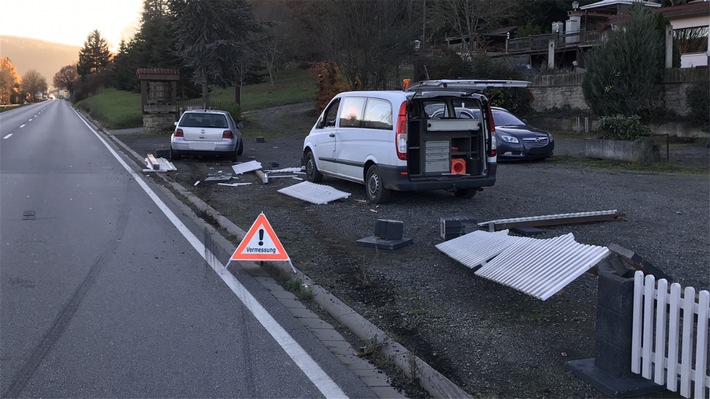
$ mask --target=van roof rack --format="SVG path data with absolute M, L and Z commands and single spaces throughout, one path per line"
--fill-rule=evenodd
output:
M 469 92 L 482 91 L 490 87 L 513 88 L 526 88 L 530 86 L 531 82 L 518 80 L 486 80 L 464 79 L 445 79 L 443 80 L 428 80 L 422 81 L 409 85 L 405 90 L 409 92 L 417 92 L 423 90 L 467 91 Z

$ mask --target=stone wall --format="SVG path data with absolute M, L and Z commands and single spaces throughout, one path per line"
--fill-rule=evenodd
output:
M 572 73 L 568 74 L 546 75 L 537 76 L 532 80 L 530 89 L 534 97 L 532 108 L 536 111 L 542 111 L 556 107 L 561 108 L 569 107 L 573 109 L 588 111 L 589 107 L 584 99 L 582 88 L 584 73 Z M 708 81 L 710 69 L 706 68 L 695 68 L 691 69 L 674 69 L 666 70 L 662 91 L 659 95 L 658 106 L 675 111 L 678 115 L 687 116 L 689 111 L 686 99 L 686 91 L 695 82 Z
M 582 90 L 582 82 L 584 74 L 573 73 L 569 74 L 549 75 L 541 75 L 532 80 L 530 89 L 534 98 L 532 106 L 535 111 L 543 111 L 554 107 L 561 108 L 568 107 L 587 111 L 589 108 L 584 98 Z
M 164 133 L 171 132 L 175 127 L 174 123 L 177 119 L 175 113 L 156 113 L 152 114 L 143 114 L 143 125 L 145 133 Z

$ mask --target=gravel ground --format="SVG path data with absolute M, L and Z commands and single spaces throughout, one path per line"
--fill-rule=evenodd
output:
M 230 163 L 225 159 L 187 159 L 176 162 L 178 170 L 169 175 L 245 230 L 249 228 L 259 213 L 264 211 L 296 267 L 388 333 L 395 339 L 475 397 L 548 397 L 552 398 L 605 397 L 600 391 L 573 376 L 565 367 L 566 361 L 595 357 L 596 278 L 590 274 L 581 276 L 556 295 L 544 302 L 474 275 L 472 271 L 434 248 L 440 241 L 440 218 L 448 216 L 468 216 L 481 221 L 503 218 L 614 209 L 626 214 L 626 220 L 609 222 L 549 227 L 539 238 L 548 238 L 572 232 L 579 243 L 604 246 L 612 242 L 636 252 L 682 284 L 702 289 L 710 289 L 710 186 L 707 147 L 689 144 L 673 146 L 670 159 L 672 164 L 702 168 L 703 173 L 647 173 L 617 168 L 600 168 L 578 160 L 584 140 L 556 135 L 556 157 L 545 162 L 499 164 L 497 184 L 481 192 L 471 200 L 461 200 L 446 192 L 397 193 L 391 203 L 374 206 L 365 201 L 364 186 L 326 178 L 323 183 L 352 194 L 348 199 L 317 206 L 277 193 L 278 189 L 297 183 L 291 179 L 273 179 L 263 186 L 253 174 L 241 175 L 237 181 L 254 183 L 250 186 L 227 187 L 196 182 L 219 170 L 230 172 Z M 256 158 L 267 169 L 299 166 L 302 141 L 316 116 L 308 107 L 292 107 L 246 115 L 244 161 Z M 393 252 L 357 246 L 355 240 L 372 235 L 378 218 L 403 221 L 405 236 L 413 239 L 413 244 Z M 167 146 L 167 137 L 138 134 L 131 130 L 112 133 L 141 155 Z M 266 139 L 262 143 L 249 129 L 257 126 Z M 650 397 L 672 397 L 668 391 Z

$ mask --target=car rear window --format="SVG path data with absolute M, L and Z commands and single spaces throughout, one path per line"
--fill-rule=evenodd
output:
M 203 114 L 193 113 L 191 114 L 185 114 L 180 124 L 181 126 L 186 127 L 200 127 L 223 128 L 227 128 L 228 126 L 227 120 L 225 116 L 220 114 Z

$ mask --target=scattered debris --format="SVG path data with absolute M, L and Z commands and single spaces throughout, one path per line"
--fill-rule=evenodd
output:
M 348 198 L 351 194 L 337 190 L 329 186 L 303 181 L 303 182 L 278 190 L 281 193 L 299 199 L 316 204 L 325 204 L 335 200 Z
M 164 158 L 155 158 L 152 154 L 148 154 L 144 161 L 146 164 L 146 169 L 143 169 L 143 172 L 159 172 L 176 171 L 177 169 L 173 163 Z
M 259 177 L 263 184 L 267 184 L 269 180 L 268 180 L 269 178 L 267 174 L 260 169 L 254 171 L 257 176 Z
M 268 175 L 268 178 L 274 179 L 275 178 L 299 178 L 295 175 Z
M 237 175 L 261 169 L 262 167 L 261 162 L 255 161 L 251 161 L 234 165 L 232 165 L 232 169 Z
M 509 229 L 511 232 L 524 236 L 530 236 L 535 235 L 542 234 L 546 231 L 535 227 L 517 227 Z
M 195 186 L 199 185 L 201 181 L 199 180 L 195 182 L 193 186 Z
M 218 183 L 218 185 L 223 186 L 237 187 L 241 186 L 250 185 L 253 183 Z
M 267 170 L 264 172 L 271 173 L 292 173 L 305 174 L 305 173 L 301 167 L 293 167 L 289 168 L 285 168 L 279 169 Z
M 268 164 L 272 167 L 279 167 L 279 163 L 275 162 L 271 162 Z
M 223 182 L 228 181 L 232 179 L 232 175 L 221 174 L 217 174 L 215 175 L 210 175 L 203 181 L 208 182 Z
M 488 227 L 489 231 L 496 231 L 518 227 L 529 227 L 552 226 L 582 223 L 586 223 L 619 220 L 623 220 L 625 215 L 615 210 L 607 210 L 605 211 L 597 211 L 547 215 L 528 217 L 495 220 L 478 223 L 480 227 Z

